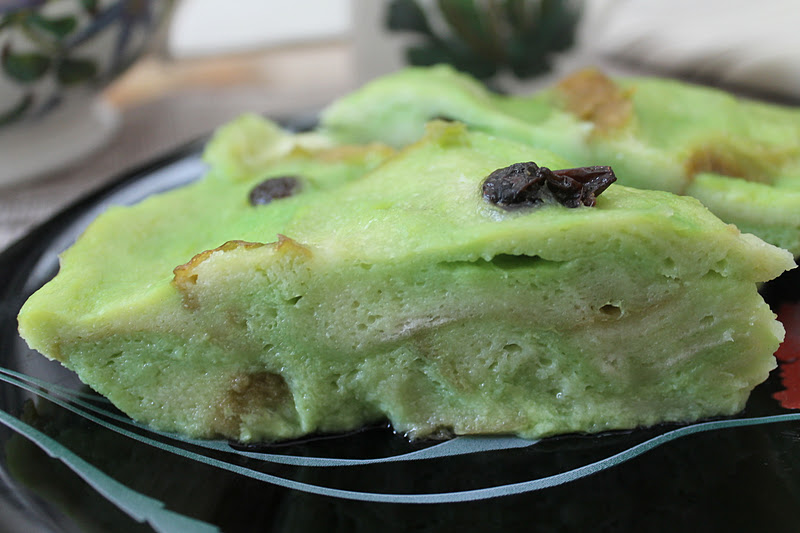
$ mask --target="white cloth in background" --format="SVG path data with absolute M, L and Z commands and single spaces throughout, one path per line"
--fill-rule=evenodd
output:
M 581 47 L 593 55 L 617 58 L 642 67 L 647 71 L 678 75 L 764 93 L 800 98 L 800 1 L 791 0 L 586 0 L 584 17 L 580 31 Z

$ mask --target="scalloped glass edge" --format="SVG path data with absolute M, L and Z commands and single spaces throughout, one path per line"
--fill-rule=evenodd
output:
M 265 461 L 303 466 L 346 466 L 404 460 L 431 460 L 448 456 L 508 449 L 532 445 L 535 441 L 504 437 L 459 437 L 416 452 L 380 459 L 346 460 L 253 453 L 235 450 L 222 441 L 206 442 L 181 438 L 176 435 L 151 431 L 143 426 L 80 400 L 75 392 L 0 367 L 0 381 L 29 391 L 97 424 L 144 444 L 217 468 L 285 488 L 323 496 L 368 502 L 414 504 L 430 504 L 466 502 L 521 494 L 565 484 L 616 466 L 671 441 L 698 433 L 729 428 L 761 425 L 800 420 L 800 412 L 750 418 L 735 418 L 696 423 L 671 430 L 605 458 L 564 472 L 527 481 L 461 491 L 434 493 L 398 494 L 344 490 L 306 483 L 264 473 L 191 451 L 180 446 L 163 442 L 104 420 L 88 411 L 106 416 L 117 422 L 134 426 L 144 431 L 190 445 L 200 445 L 210 450 L 241 454 Z M 161 514 L 171 512 L 163 509 L 163 504 L 125 487 L 87 463 L 56 441 L 1 409 L 0 422 L 31 440 L 51 456 L 59 459 L 134 519 L 141 521 L 143 517 L 153 525 L 171 523 Z M 159 529 L 159 531 L 184 531 L 180 529 Z

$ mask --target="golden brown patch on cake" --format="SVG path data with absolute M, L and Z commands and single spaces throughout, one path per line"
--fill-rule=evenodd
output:
M 253 249 L 268 246 L 273 248 L 277 257 L 291 260 L 299 258 L 304 259 L 310 258 L 312 254 L 309 248 L 282 234 L 278 234 L 278 240 L 271 243 L 262 243 L 237 240 L 231 240 L 216 248 L 201 252 L 192 257 L 188 262 L 173 269 L 173 278 L 172 283 L 182 295 L 183 304 L 186 308 L 194 310 L 198 305 L 197 300 L 193 294 L 199 275 L 197 268 L 216 253 L 225 253 L 240 249 Z
M 773 150 L 762 149 L 752 146 L 750 151 L 746 151 L 730 145 L 709 143 L 694 149 L 686 160 L 685 165 L 687 176 L 692 177 L 698 174 L 706 172 L 745 179 L 749 181 L 768 184 L 776 171 L 776 165 L 785 159 L 785 154 L 778 153 Z
M 380 156 L 382 158 L 388 157 L 395 153 L 394 149 L 382 143 L 371 143 L 366 145 L 343 145 L 324 150 L 316 154 L 319 159 L 325 162 L 333 162 L 361 160 L 370 157 Z
M 563 98 L 566 109 L 580 119 L 591 122 L 595 125 L 594 134 L 606 134 L 623 127 L 630 122 L 633 113 L 633 109 L 630 97 L 630 90 L 625 90 L 619 86 L 610 78 L 596 69 L 584 69 L 565 78 L 556 87 L 557 91 Z
M 306 258 L 310 258 L 312 254 L 309 248 L 282 234 L 278 234 L 278 241 L 269 244 L 275 247 L 275 251 L 282 254 L 301 256 Z
M 230 378 L 230 387 L 217 406 L 217 416 L 215 416 L 211 431 L 218 434 L 238 438 L 242 417 L 249 414 L 261 414 L 268 412 L 280 413 L 289 404 L 293 404 L 292 394 L 284 378 L 280 374 L 264 371 L 250 373 L 237 373 Z
M 190 297 L 191 289 L 197 282 L 199 276 L 195 271 L 196 267 L 209 258 L 213 254 L 219 252 L 225 252 L 239 248 L 256 248 L 266 245 L 262 243 L 235 240 L 227 242 L 216 248 L 201 252 L 192 257 L 188 262 L 173 269 L 173 285 L 182 293 L 185 307 L 190 308 L 196 307 L 196 302 Z

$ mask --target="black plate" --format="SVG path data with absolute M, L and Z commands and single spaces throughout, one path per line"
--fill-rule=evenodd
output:
M 224 442 L 199 443 L 152 432 L 134 424 L 82 386 L 72 374 L 28 349 L 16 332 L 16 315 L 26 297 L 56 273 L 58 255 L 100 211 L 110 204 L 126 204 L 198 178 L 204 171 L 197 144 L 132 173 L 59 214 L 0 255 L 0 527 L 4 531 L 320 531 L 336 532 L 441 531 L 742 531 L 797 532 L 800 525 L 800 413 L 782 409 L 771 395 L 781 388 L 776 374 L 756 389 L 741 416 L 685 426 L 672 425 L 592 436 L 568 436 L 532 442 L 509 438 L 461 438 L 443 443 L 411 443 L 382 426 L 353 434 L 262 448 L 237 448 Z M 797 296 L 797 277 L 783 277 L 777 289 L 766 289 L 774 303 Z

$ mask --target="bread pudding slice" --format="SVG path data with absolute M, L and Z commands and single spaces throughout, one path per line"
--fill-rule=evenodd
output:
M 446 118 L 467 123 L 471 128 L 551 150 L 577 164 L 612 165 L 621 185 L 660 190 L 696 197 L 720 218 L 800 256 L 800 109 L 763 103 L 735 97 L 720 90 L 665 79 L 647 78 L 612 79 L 595 69 L 582 70 L 547 89 L 528 96 L 509 96 L 490 93 L 477 81 L 446 66 L 412 68 L 381 78 L 331 105 L 322 115 L 323 125 L 332 136 L 344 142 L 382 141 L 398 147 L 413 142 L 421 135 L 426 122 L 433 118 Z
M 20 331 L 30 346 L 59 361 L 130 416 L 154 427 L 195 437 L 224 437 L 246 442 L 286 439 L 315 433 L 344 431 L 387 418 L 395 430 L 415 439 L 446 434 L 511 434 L 532 438 L 570 432 L 592 432 L 735 413 L 743 408 L 751 389 L 768 377 L 783 330 L 755 288 L 794 265 L 790 254 L 720 221 L 693 198 L 614 185 L 597 196 L 611 181 L 565 202 L 556 192 L 576 171 L 557 172 L 573 165 L 548 152 L 444 122 L 432 123 L 423 139 L 395 154 L 384 146 L 333 146 L 320 136 L 290 136 L 251 116 L 223 129 L 209 147 L 210 174 L 198 183 L 102 214 L 63 257 L 60 273 L 29 299 L 19 315 Z M 528 179 L 543 167 L 553 170 L 539 197 Z

